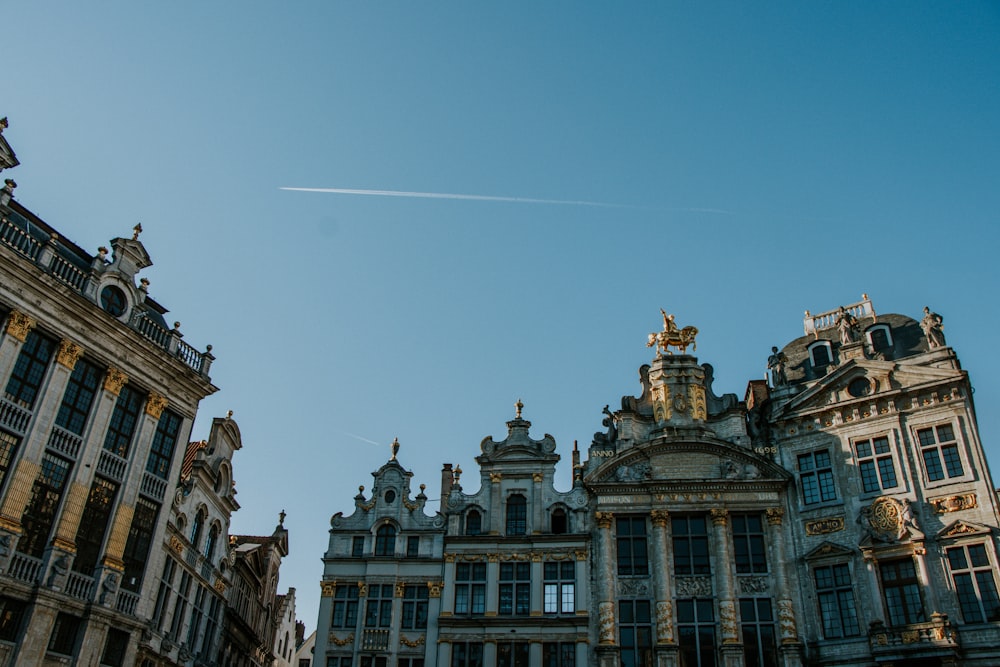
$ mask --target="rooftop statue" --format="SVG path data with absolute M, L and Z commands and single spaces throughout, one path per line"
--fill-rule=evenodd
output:
M 665 353 L 673 354 L 669 347 L 676 347 L 681 354 L 685 354 L 687 346 L 691 345 L 693 350 L 697 350 L 695 338 L 698 332 L 697 327 L 689 326 L 679 329 L 674 320 L 674 314 L 668 315 L 661 307 L 661 312 L 663 319 L 663 331 L 649 334 L 648 338 L 647 347 L 657 346 L 659 354 Z
M 943 318 L 938 314 L 931 311 L 926 305 L 923 310 L 924 316 L 920 324 L 925 336 L 930 349 L 946 346 L 943 330 Z
M 859 341 L 859 324 L 857 319 L 852 313 L 841 306 L 838 311 L 836 323 L 840 336 L 841 344 L 845 345 Z

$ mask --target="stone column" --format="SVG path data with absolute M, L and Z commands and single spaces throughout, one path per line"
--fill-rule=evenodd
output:
M 502 477 L 502 473 L 492 471 L 489 475 L 491 484 L 490 493 L 490 505 L 488 513 L 489 527 L 489 534 L 496 535 L 501 534 L 504 527 L 505 507 L 503 502 L 501 486 Z
M 733 571 L 734 565 L 728 527 L 729 513 L 726 508 L 716 508 L 709 511 L 714 529 L 714 543 L 717 566 L 715 576 L 718 604 L 719 625 L 722 645 L 720 650 L 723 667 L 742 667 L 743 658 L 735 596 L 735 585 Z
M 617 667 L 619 661 L 616 637 L 615 602 L 615 590 L 614 553 L 611 530 L 613 516 L 612 512 L 594 512 L 598 528 L 598 550 L 596 568 L 598 573 L 597 582 L 599 644 L 597 648 L 599 667 Z
M 450 667 L 452 659 L 452 646 L 450 641 L 440 641 L 438 644 L 438 654 L 437 667 Z M 433 662 L 427 663 L 433 665 Z M 428 654 L 428 660 L 430 657 Z
M 880 583 L 873 554 L 869 551 L 863 551 L 863 558 L 867 571 L 868 585 L 867 589 L 868 609 L 871 615 L 871 619 L 869 623 L 878 622 L 885 625 L 886 621 L 883 611 L 884 607 L 881 603 L 881 590 Z M 863 625 L 864 623 L 862 614 L 859 614 L 859 622 Z
M 670 518 L 668 510 L 659 509 L 651 511 L 653 547 L 653 579 L 655 606 L 656 630 L 656 644 L 672 644 L 676 643 L 674 630 L 671 583 L 670 579 L 668 554 L 672 553 L 670 546 L 669 525 Z
M 922 543 L 914 543 L 913 555 L 917 577 L 920 583 L 922 590 L 926 592 L 925 607 L 933 611 L 939 610 L 941 606 L 937 593 L 936 587 L 931 583 L 928 571 L 926 559 L 926 549 Z
M 16 310 L 12 310 L 7 319 L 4 334 L 0 340 L 0 379 L 5 387 L 19 354 L 21 346 L 25 341 L 29 333 L 36 326 L 36 321 L 28 315 Z
M 770 527 L 769 536 L 774 558 L 773 572 L 774 572 L 779 642 L 783 667 L 801 667 L 802 663 L 800 644 L 798 637 L 793 603 L 794 591 L 790 590 L 787 571 L 789 567 L 785 544 L 783 522 L 784 510 L 780 507 L 766 508 L 766 519 Z
M 442 593 L 444 585 L 444 581 L 433 580 L 426 582 L 429 590 L 428 611 L 428 625 L 426 633 L 427 638 L 435 637 L 439 636 L 439 629 L 437 621 L 441 611 Z M 425 652 L 426 664 L 431 667 L 437 664 L 437 658 L 440 648 L 447 645 L 440 642 L 427 641 L 425 648 Z
M 498 613 L 499 593 L 498 589 L 499 583 L 499 553 L 491 553 L 487 555 L 485 614 L 486 617 L 496 617 Z
M 452 590 L 448 590 L 443 596 L 439 593 L 442 617 L 449 617 L 454 615 L 454 591 L 456 571 L 455 558 L 455 553 L 444 553 L 444 582 L 451 582 Z
M 531 473 L 533 482 L 531 494 L 531 525 L 528 534 L 540 534 L 549 530 L 546 525 L 542 494 L 543 491 L 542 484 L 544 476 L 542 472 Z
M 532 638 L 529 647 L 529 665 L 543 665 L 543 644 L 541 638 Z
M 588 615 L 591 597 L 590 587 L 589 566 L 589 560 L 587 550 L 580 550 L 575 552 L 576 563 L 575 566 L 575 593 L 574 598 L 576 615 Z
M 533 617 L 541 617 L 543 614 L 543 594 L 544 566 L 542 554 L 538 553 L 531 553 L 530 578 L 530 585 L 529 614 Z M 540 664 L 540 662 L 536 663 L 532 662 L 532 664 Z

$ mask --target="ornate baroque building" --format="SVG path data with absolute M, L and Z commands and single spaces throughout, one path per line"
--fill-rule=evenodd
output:
M 687 354 L 698 330 L 678 327 L 665 312 L 662 331 L 649 336 L 656 356 L 639 370 L 639 395 L 622 397 L 620 409 L 604 408 L 604 431 L 595 434 L 583 463 L 573 448 L 573 487 L 564 493 L 554 489 L 555 443 L 549 435 L 534 441 L 519 406 L 503 442 L 486 439 L 480 444 L 478 492 L 463 492 L 460 468 L 445 463 L 441 483 L 442 512 L 428 517 L 423 494 L 410 501 L 407 472 L 393 459 L 378 472 L 371 499 L 359 493 L 352 517 L 334 516 L 325 567 L 314 664 L 461 667 L 665 667 L 936 666 L 1000 664 L 1000 596 L 998 592 L 998 502 L 977 429 L 969 378 L 944 340 L 942 318 L 926 308 L 919 321 L 903 315 L 877 315 L 867 295 L 858 303 L 804 318 L 804 335 L 769 355 L 770 380 L 750 380 L 742 401 L 734 394 L 715 394 L 712 367 Z M 426 588 L 431 603 L 415 629 L 406 591 Z M 435 548 L 418 558 L 393 540 L 417 532 Z

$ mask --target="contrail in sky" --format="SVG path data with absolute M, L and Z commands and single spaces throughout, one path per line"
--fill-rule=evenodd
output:
M 367 443 L 378 446 L 383 446 L 383 443 L 379 443 L 374 441 L 355 434 L 344 431 L 341 431 L 342 434 L 356 439 L 361 441 Z
M 621 208 L 641 208 L 629 205 L 579 200 L 560 200 L 463 194 L 383 190 L 327 188 L 280 187 L 281 190 L 371 196 L 459 200 L 525 203 L 538 204 L 587 206 Z

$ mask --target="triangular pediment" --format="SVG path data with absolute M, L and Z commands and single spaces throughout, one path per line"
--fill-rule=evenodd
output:
M 968 521 L 958 520 L 948 525 L 937 534 L 937 539 L 953 539 L 974 536 L 989 536 L 993 531 L 988 526 Z
M 843 364 L 838 368 L 825 376 L 809 388 L 794 398 L 786 407 L 786 411 L 795 411 L 810 407 L 820 401 L 827 403 L 826 398 L 831 391 L 838 390 L 860 377 L 887 376 L 893 369 L 895 364 L 891 362 L 883 362 L 860 359 L 852 359 Z
M 804 560 L 833 559 L 846 559 L 855 555 L 856 551 L 844 546 L 829 541 L 825 541 L 804 556 Z

